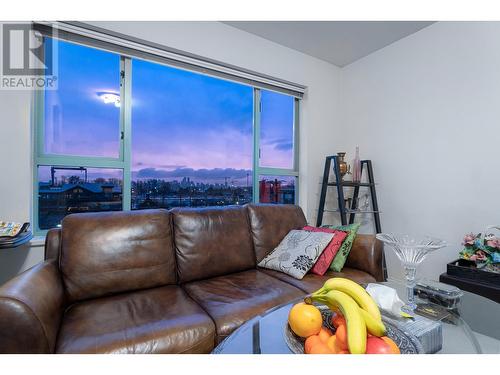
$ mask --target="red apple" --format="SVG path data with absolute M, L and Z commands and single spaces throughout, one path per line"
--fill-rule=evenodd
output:
M 366 354 L 392 354 L 392 351 L 390 346 L 383 340 L 378 337 L 369 337 L 367 338 L 366 349 Z

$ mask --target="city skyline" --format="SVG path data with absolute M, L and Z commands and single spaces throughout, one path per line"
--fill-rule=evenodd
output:
M 253 173 L 252 170 L 223 169 L 219 168 L 194 170 L 190 168 L 178 168 L 178 169 L 167 171 L 160 171 L 156 170 L 152 171 L 147 170 L 143 170 L 142 173 L 132 171 L 132 181 L 138 180 L 142 181 L 156 179 L 168 181 L 174 181 L 186 177 L 196 182 L 213 183 L 224 183 L 225 180 L 237 182 L 236 185 L 245 186 L 248 178 L 248 181 L 251 186 Z M 99 178 L 111 178 L 122 179 L 123 175 L 122 171 L 117 169 L 97 168 L 86 168 L 89 181 Z M 38 172 L 39 182 L 50 182 L 51 178 L 50 166 L 40 166 Z M 63 170 L 58 170 L 55 174 L 56 180 L 60 180 L 62 176 L 68 177 L 73 176 L 77 176 L 83 179 L 84 172 L 66 172 Z
M 93 179 L 86 174 L 83 179 L 74 172 L 57 177 L 53 176 L 51 181 L 39 181 L 38 198 L 38 224 L 40 229 L 48 229 L 59 225 L 62 219 L 67 215 L 72 213 L 110 211 L 118 211 L 123 209 L 123 181 L 113 177 L 106 178 L 98 177 Z M 133 210 L 140 209 L 184 207 L 199 207 L 233 205 L 241 205 L 253 202 L 254 198 L 253 186 L 236 186 L 226 179 L 223 183 L 206 183 L 193 181 L 188 177 L 183 177 L 182 180 L 167 181 L 158 179 L 132 180 L 131 189 L 131 200 L 130 205 Z M 267 176 L 263 179 L 259 179 L 258 201 L 264 203 L 295 203 L 295 179 L 290 177 Z
M 158 180 L 168 182 L 180 182 L 186 179 L 196 184 L 215 185 L 224 185 L 228 184 L 240 187 L 251 187 L 253 175 L 251 170 L 242 170 L 236 171 L 240 174 L 235 178 L 228 177 L 224 170 L 218 169 L 204 170 L 203 176 L 196 177 L 192 175 L 181 173 L 177 175 L 173 174 L 170 176 L 153 176 L 132 178 L 132 184 L 139 181 L 144 182 Z M 124 177 L 120 174 L 112 173 L 110 175 L 109 170 L 105 169 L 108 173 L 99 173 L 93 172 L 100 168 L 85 168 L 91 171 L 87 173 L 87 182 L 92 183 L 99 179 L 103 179 L 109 181 L 120 180 L 121 184 Z M 84 172 L 78 173 L 74 171 L 70 173 L 58 172 L 55 173 L 55 185 L 66 183 L 71 179 L 85 181 Z M 41 166 L 38 173 L 39 179 L 39 184 L 50 184 L 52 178 L 49 166 Z M 286 182 L 289 178 L 286 176 L 264 176 L 259 179 L 264 179 L 273 180 L 277 178 L 279 181 Z M 214 176 L 207 176 L 206 173 L 211 174 L 213 172 Z M 199 172 L 194 169 L 193 172 Z

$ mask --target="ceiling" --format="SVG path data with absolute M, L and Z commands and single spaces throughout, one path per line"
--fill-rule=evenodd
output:
M 342 67 L 415 32 L 434 23 L 425 21 L 232 21 L 223 23 L 234 27 L 312 56 Z

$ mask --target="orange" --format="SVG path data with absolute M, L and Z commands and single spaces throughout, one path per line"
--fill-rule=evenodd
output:
M 391 354 L 401 354 L 400 351 L 400 350 L 396 343 L 390 338 L 386 336 L 382 336 L 384 337 L 379 337 L 387 344 L 388 344 L 391 350 Z
M 322 343 L 318 343 L 312 347 L 310 353 L 308 354 L 333 354 L 333 353 L 326 344 Z
M 336 338 L 337 345 L 340 350 L 348 350 L 347 333 L 347 331 L 346 324 L 342 324 L 337 327 L 337 329 L 335 333 L 337 338 L 337 340 Z
M 333 335 L 328 339 L 327 344 L 328 348 L 334 353 L 337 353 L 336 341 L 336 337 L 337 336 Z
M 332 335 L 331 331 L 324 327 L 323 326 L 318 334 L 318 336 L 323 343 L 327 343 L 328 340 Z
M 336 328 L 340 325 L 342 324 L 346 324 L 345 318 L 344 318 L 342 314 L 338 313 L 332 317 L 332 322 L 331 320 L 332 325 Z
M 348 350 L 347 349 L 343 349 L 339 347 L 339 343 L 337 339 L 336 335 L 332 335 L 328 340 L 327 343 L 327 345 L 331 351 L 335 354 L 350 354 Z
M 314 335 L 310 336 L 305 340 L 304 349 L 305 354 L 310 354 L 310 352 L 313 346 L 314 346 L 321 343 L 321 341 L 318 335 Z
M 306 303 L 302 302 L 297 304 L 292 307 L 289 313 L 288 320 L 290 327 L 295 334 L 301 337 L 306 338 L 312 335 L 316 335 L 320 332 L 322 325 L 322 317 L 319 309 L 312 305 L 304 304 Z

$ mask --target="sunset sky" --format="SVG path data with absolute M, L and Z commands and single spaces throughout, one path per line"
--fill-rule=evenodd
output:
M 134 59 L 132 66 L 132 176 L 137 179 L 156 178 L 179 179 L 185 176 L 200 181 L 223 182 L 225 177 L 241 180 L 252 167 L 252 125 L 253 93 L 251 87 L 153 63 Z M 119 57 L 115 54 L 91 49 L 64 42 L 59 42 L 58 91 L 46 91 L 46 119 L 45 138 L 46 152 L 50 153 L 95 156 L 117 157 L 119 144 L 119 109 L 111 103 L 105 104 L 97 93 L 106 92 L 119 93 Z M 275 167 L 292 168 L 293 152 L 293 97 L 262 90 L 263 109 L 261 127 L 261 165 Z M 43 181 L 46 176 L 40 176 Z

